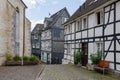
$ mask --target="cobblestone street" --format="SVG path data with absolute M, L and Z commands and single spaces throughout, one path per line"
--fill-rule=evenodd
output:
M 74 66 L 70 65 L 47 65 L 44 69 L 41 75 L 37 76 L 40 77 L 36 79 L 39 80 L 120 80 L 120 79 L 116 79 L 112 77 L 109 75 L 103 76 L 103 75 L 96 72 L 94 72 L 82 69 L 79 67 Z
M 38 65 L 36 66 L 16 66 L 10 67 L 12 66 L 4 67 L 6 66 L 0 67 L 0 80 L 35 80 L 35 79 L 38 75 L 38 74 L 42 69 L 43 65 Z

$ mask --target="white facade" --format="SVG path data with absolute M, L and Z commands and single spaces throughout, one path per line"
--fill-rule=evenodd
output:
M 51 64 L 51 53 L 52 47 L 51 43 L 52 45 L 51 36 L 51 30 L 45 30 L 47 31 L 43 31 L 41 35 L 41 51 L 42 49 L 41 56 L 41 60 L 46 63 L 47 63 L 47 61 L 50 61 Z M 50 60 L 48 60 L 48 59 L 49 59 Z
M 112 2 L 112 0 L 107 2 L 104 5 L 100 6 L 85 14 L 79 17 L 73 21 L 69 22 L 65 24 L 65 46 L 64 57 L 63 64 L 70 63 L 68 62 L 74 63 L 74 52 L 76 52 L 79 48 L 82 51 L 83 44 L 86 43 L 88 46 L 88 48 L 87 53 L 88 51 L 87 63 L 91 63 L 90 56 L 92 54 L 94 54 L 99 50 L 103 51 L 103 58 L 105 58 L 105 60 L 110 61 L 110 68 L 116 70 L 120 71 L 120 26 L 119 28 L 120 22 L 120 1 L 113 0 Z M 80 23 L 78 27 L 78 22 Z M 87 18 L 86 19 L 86 20 L 83 19 Z M 75 24 L 77 25 L 72 25 Z M 116 3 L 113 3 L 114 2 Z

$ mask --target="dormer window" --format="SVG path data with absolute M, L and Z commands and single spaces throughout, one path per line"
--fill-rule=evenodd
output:
M 66 22 L 68 19 L 69 18 L 62 17 L 62 24 Z

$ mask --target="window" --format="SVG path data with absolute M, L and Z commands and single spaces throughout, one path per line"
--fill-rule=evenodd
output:
M 32 47 L 35 48 L 35 44 L 33 44 Z
M 79 25 L 79 30 L 82 30 L 82 20 L 80 20 Z
M 38 43 L 36 43 L 36 48 L 40 48 L 40 44 Z
M 85 17 L 83 20 L 83 29 L 87 29 L 87 21 Z
M 97 20 L 95 21 L 97 21 L 97 25 L 103 24 L 102 23 L 102 18 L 103 20 L 102 16 L 102 12 L 97 12 L 96 15 Z
M 70 27 L 71 23 L 68 28 L 68 33 L 71 33 L 71 25 Z
M 38 36 L 36 35 L 34 35 L 34 39 L 38 39 Z
M 76 23 L 76 31 L 79 31 L 79 26 L 80 22 L 78 20 Z
M 101 42 L 97 42 L 96 45 L 96 51 L 102 51 L 103 53 L 103 43 Z
M 69 18 L 62 17 L 62 24 L 66 22 L 68 19 Z

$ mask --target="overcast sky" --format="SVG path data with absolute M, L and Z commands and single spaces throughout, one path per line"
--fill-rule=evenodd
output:
M 27 6 L 28 8 L 26 11 L 26 15 L 28 18 L 32 23 L 32 30 L 36 24 L 39 23 L 43 23 L 45 17 L 49 17 L 49 12 L 51 15 L 55 13 L 61 9 L 65 7 L 67 8 L 71 16 L 73 14 L 85 0 L 23 0 Z

